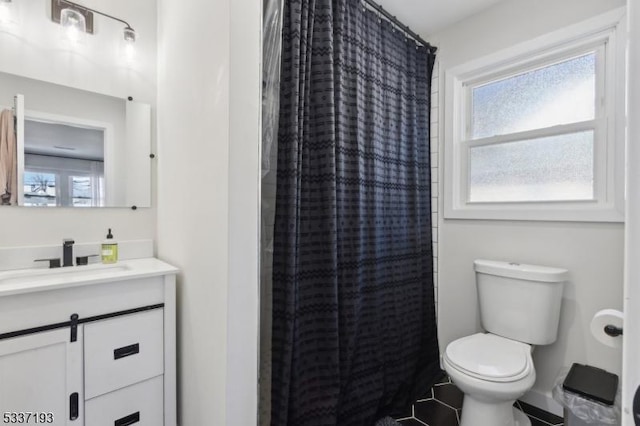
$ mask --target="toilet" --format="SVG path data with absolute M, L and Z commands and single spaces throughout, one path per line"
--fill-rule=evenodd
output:
M 535 384 L 536 374 L 531 354 L 535 345 L 547 345 L 553 343 L 557 337 L 563 286 L 569 274 L 566 269 L 476 259 L 474 263 L 481 321 L 486 333 L 478 333 L 455 340 L 448 345 L 443 356 L 443 365 L 450 378 L 465 395 L 460 426 L 530 426 L 531 422 L 523 413 L 513 407 L 514 402 L 528 391 Z

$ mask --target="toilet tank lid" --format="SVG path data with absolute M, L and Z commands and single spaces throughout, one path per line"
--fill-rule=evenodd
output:
M 485 260 L 474 260 L 474 267 L 476 272 L 505 277 L 535 281 L 546 282 L 562 282 L 568 280 L 568 270 L 561 268 L 532 265 L 509 262 Z

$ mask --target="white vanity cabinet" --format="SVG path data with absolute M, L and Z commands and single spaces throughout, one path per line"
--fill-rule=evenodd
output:
M 0 424 L 19 424 L 21 415 L 35 414 L 42 423 L 65 424 L 82 424 L 83 417 L 81 412 L 80 395 L 83 389 L 82 368 L 82 342 L 70 342 L 68 330 L 59 329 L 0 340 L 0 416 Z M 75 403 L 74 421 L 70 420 L 70 406 Z M 23 423 L 34 424 L 33 419 L 25 419 Z
M 13 416 L 39 416 L 37 424 L 103 426 L 176 426 L 175 307 L 175 268 L 155 259 L 143 259 L 122 262 L 122 268 L 106 275 L 101 268 L 95 268 L 99 273 L 91 274 L 91 269 L 72 268 L 67 271 L 53 271 L 54 279 L 39 278 L 35 280 L 7 278 L 8 273 L 0 273 L 0 416 L 8 415 L 10 424 Z

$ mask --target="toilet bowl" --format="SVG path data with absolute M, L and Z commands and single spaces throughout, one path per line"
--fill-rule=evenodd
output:
M 448 346 L 443 356 L 443 365 L 450 378 L 465 395 L 460 426 L 531 426 L 530 421 L 523 413 L 513 407 L 514 402 L 523 395 L 533 386 L 536 377 L 531 355 L 531 347 L 526 344 L 490 334 L 479 333 L 457 340 Z
M 544 345 L 553 343 L 557 337 L 563 286 L 569 274 L 566 269 L 476 259 L 474 263 L 481 321 L 486 333 L 478 333 L 449 342 L 443 355 L 443 366 L 453 382 L 464 394 L 460 426 L 530 426 L 531 422 L 522 412 L 513 407 L 516 400 L 524 395 L 535 384 L 536 374 L 531 354 L 534 345 Z

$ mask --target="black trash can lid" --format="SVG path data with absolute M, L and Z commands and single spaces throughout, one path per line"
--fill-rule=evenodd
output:
M 618 387 L 618 376 L 601 369 L 591 366 L 574 363 L 563 383 L 563 389 L 570 392 L 577 394 L 591 400 L 597 401 L 607 405 L 613 405 Z

